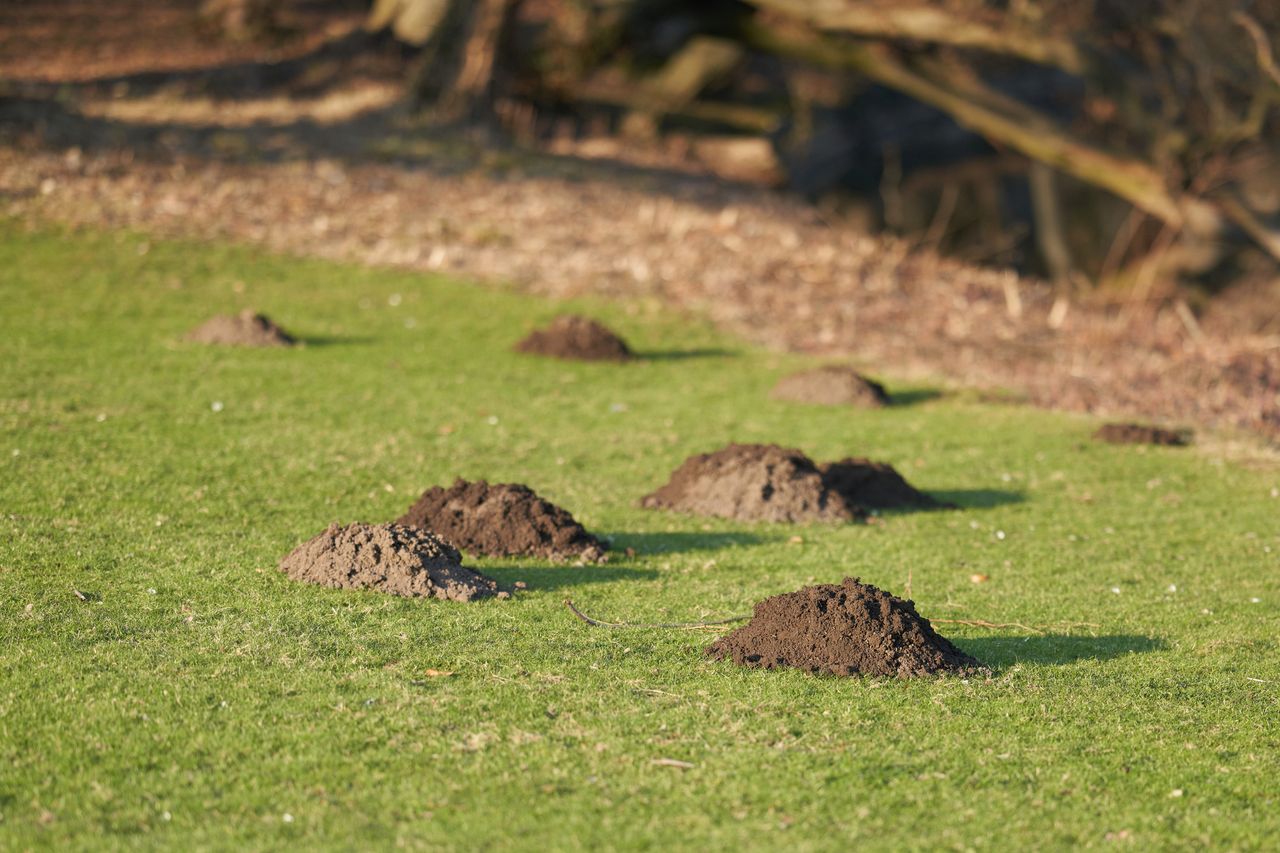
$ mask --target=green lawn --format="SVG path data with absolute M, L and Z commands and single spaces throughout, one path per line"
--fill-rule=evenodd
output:
M 1280 469 L 1222 460 L 1205 450 L 1117 448 L 1090 443 L 1088 419 L 916 391 L 910 404 L 870 413 L 769 402 L 770 384 L 804 360 L 757 351 L 647 304 L 583 304 L 653 357 L 629 366 L 568 364 L 513 355 L 510 343 L 564 306 L 440 278 L 279 258 L 240 248 L 151 241 L 137 235 L 32 232 L 10 221 L 0 235 L 0 849 L 71 848 L 741 848 L 833 849 L 1149 847 L 1264 849 L 1280 838 Z M 605 567 L 566 567 L 531 561 L 475 561 L 500 581 L 530 584 L 516 599 L 463 605 L 299 586 L 274 570 L 280 556 L 333 521 L 390 521 L 426 487 L 458 475 L 527 483 L 616 545 Z M 746 670 L 702 659 L 712 632 L 596 629 L 573 620 L 563 598 L 604 619 L 690 620 L 742 613 L 761 597 L 852 574 L 901 594 L 908 576 L 923 615 L 1031 624 L 1094 623 L 1044 633 L 941 626 L 961 647 L 994 667 L 993 680 L 881 681 Z M 733 440 L 797 445 L 819 459 L 853 454 L 882 459 L 962 510 L 889 515 L 877 526 L 748 526 L 636 509 L 636 502 L 686 456 Z M 295 351 L 214 350 L 180 343 L 183 332 L 212 314 L 249 306 L 263 310 L 311 343 Z

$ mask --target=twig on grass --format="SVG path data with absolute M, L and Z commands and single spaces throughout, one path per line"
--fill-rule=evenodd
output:
M 564 599 L 564 605 L 573 615 L 588 625 L 617 629 L 637 628 L 642 629 L 698 629 L 715 627 L 748 620 L 752 615 L 740 615 L 718 620 L 698 622 L 662 623 L 608 622 L 594 618 L 584 613 L 574 605 L 571 599 Z M 1101 626 L 1094 623 L 1063 622 L 1052 625 L 1037 627 L 1014 622 L 1000 623 L 981 620 L 935 618 L 928 620 L 932 623 L 951 624 L 993 629 L 1016 628 L 1044 636 L 1051 627 L 1087 627 L 1096 628 Z
M 929 620 L 930 623 L 952 624 L 993 629 L 1012 628 L 1017 628 L 1041 635 L 1046 634 L 1044 630 L 1019 623 L 996 623 L 983 620 L 955 619 L 934 618 Z
M 1060 621 L 1051 624 L 1047 627 L 1052 627 L 1069 629 L 1074 628 L 1084 628 L 1097 629 L 1103 626 L 1097 623 L 1081 622 Z
M 650 763 L 657 766 L 662 766 L 675 768 L 684 770 L 696 768 L 694 763 L 668 758 L 659 758 L 651 761 Z
M 579 610 L 570 599 L 565 599 L 564 604 L 578 619 L 590 625 L 601 627 L 620 629 L 627 628 L 680 629 L 696 629 L 720 626 L 750 619 L 751 615 L 741 615 L 719 620 L 699 622 L 665 623 L 616 623 L 599 620 L 591 617 Z
M 992 629 L 1017 628 L 1041 635 L 1047 634 L 1050 629 L 1058 629 L 1085 628 L 1096 629 L 1102 627 L 1096 623 L 1062 621 L 1035 626 L 1027 625 L 1020 623 L 997 623 L 981 620 L 930 618 L 930 623 L 954 624 Z

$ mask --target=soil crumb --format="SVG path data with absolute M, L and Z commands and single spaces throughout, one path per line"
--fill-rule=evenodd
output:
M 891 403 L 884 386 L 847 367 L 833 365 L 796 373 L 782 378 L 773 388 L 770 395 L 773 399 L 785 401 L 825 405 L 844 405 L 865 408 L 880 408 Z
M 864 519 L 868 509 L 943 506 L 912 487 L 889 465 L 851 458 L 818 466 L 801 451 L 772 445 L 732 444 L 716 452 L 689 457 L 660 489 L 642 498 L 641 506 L 744 521 L 795 522 L 846 522 Z
M 187 334 L 187 340 L 198 343 L 214 345 L 257 347 L 293 346 L 297 341 L 268 317 L 248 309 L 234 315 L 215 316 Z
M 341 589 L 371 589 L 402 596 L 465 601 L 497 595 L 505 598 L 507 593 L 499 593 L 496 581 L 459 564 L 462 558 L 456 549 L 430 531 L 394 524 L 375 525 L 353 524 L 344 527 L 333 523 L 328 529 L 297 548 L 281 560 L 279 569 L 295 580 Z
M 607 327 L 592 319 L 578 315 L 561 315 L 545 328 L 534 331 L 515 345 L 515 351 L 571 360 L 628 361 L 634 358 L 633 354 L 623 339 Z
M 448 489 L 438 486 L 428 489 L 396 523 L 428 529 L 470 554 L 497 557 L 527 556 L 553 560 L 600 562 L 606 559 L 606 545 L 584 529 L 569 512 L 543 499 L 527 486 L 519 484 L 490 484 L 483 480 L 472 482 L 459 479 Z
M 1133 423 L 1110 423 L 1104 425 L 1094 433 L 1093 439 L 1115 444 L 1145 444 L 1167 446 L 1186 446 L 1189 442 L 1189 433 Z
M 730 659 L 741 665 L 770 669 L 789 666 L 816 674 L 886 676 L 908 678 L 947 673 L 966 674 L 986 670 L 983 665 L 935 632 L 928 620 L 918 615 L 911 600 L 903 600 L 854 578 L 845 578 L 842 584 L 815 585 L 757 602 L 750 622 L 706 647 L 707 656 L 719 660 Z

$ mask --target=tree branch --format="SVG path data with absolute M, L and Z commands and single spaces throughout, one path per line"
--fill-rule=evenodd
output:
M 1197 219 L 1214 218 L 1209 207 L 1199 200 L 1178 197 L 1169 190 L 1159 173 L 1146 163 L 1106 152 L 1076 138 L 1033 109 L 1012 103 L 975 80 L 941 82 L 910 68 L 882 46 L 840 42 L 817 35 L 806 37 L 784 32 L 781 25 L 749 26 L 748 37 L 760 49 L 836 68 L 849 68 L 944 111 L 960 124 L 988 138 L 1082 180 L 1104 188 L 1163 221 L 1180 228 L 1187 224 L 1190 213 Z
M 1038 64 L 1054 66 L 1075 74 L 1083 72 L 1086 66 L 1084 56 L 1072 41 L 1033 31 L 1025 26 L 1011 23 L 1003 27 L 993 26 L 934 6 L 908 5 L 901 3 L 868 3 L 861 0 L 749 0 L 754 6 L 787 15 L 824 31 L 836 31 L 874 38 L 921 41 L 982 50 L 1021 58 Z

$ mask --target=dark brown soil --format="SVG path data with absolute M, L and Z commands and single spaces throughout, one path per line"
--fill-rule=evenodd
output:
M 444 600 L 465 601 L 507 593 L 499 593 L 496 582 L 460 564 L 460 554 L 452 546 L 428 531 L 394 524 L 380 525 L 352 524 L 344 527 L 334 524 L 325 531 L 297 548 L 281 560 L 279 569 L 293 579 L 329 587 L 348 589 L 371 589 L 407 597 L 431 597 Z
M 942 503 L 913 487 L 890 465 L 860 458 L 848 458 L 819 465 L 825 487 L 843 496 L 850 503 L 871 509 L 943 508 L 953 506 Z
M 708 646 L 705 653 L 716 660 L 731 659 L 740 665 L 765 668 L 793 667 L 817 674 L 887 676 L 906 678 L 940 674 L 965 674 L 984 670 L 983 665 L 934 631 L 928 620 L 917 614 L 914 604 L 851 577 L 839 584 L 818 585 L 765 599 L 755 605 L 752 621 Z
M 250 309 L 246 309 L 238 314 L 215 316 L 189 333 L 186 339 L 192 342 L 215 345 L 257 347 L 294 346 L 295 339 L 269 318 Z
M 776 400 L 826 405 L 845 405 L 866 408 L 878 408 L 889 404 L 890 398 L 882 385 L 860 374 L 851 368 L 839 366 L 826 366 L 783 377 L 773 388 L 770 396 Z
M 1096 440 L 1117 444 L 1146 444 L 1168 446 L 1183 446 L 1189 443 L 1189 433 L 1133 423 L 1109 423 L 1098 429 L 1093 435 Z
M 605 559 L 606 546 L 582 527 L 569 512 L 543 499 L 526 486 L 519 484 L 490 484 L 482 480 L 473 483 L 458 478 L 450 488 L 437 486 L 427 490 L 396 523 L 428 529 L 470 554 L 497 557 L 525 556 L 554 560 L 600 562 Z
M 747 521 L 796 522 L 847 522 L 865 518 L 867 509 L 943 506 L 932 498 L 914 489 L 889 465 L 851 458 L 818 466 L 801 451 L 772 445 L 732 444 L 721 450 L 688 458 L 672 475 L 667 484 L 641 499 L 641 506 Z
M 592 319 L 577 315 L 561 315 L 546 327 L 532 332 L 515 346 L 516 351 L 564 359 L 603 361 L 627 361 L 633 359 L 633 354 L 623 339 L 607 327 Z

